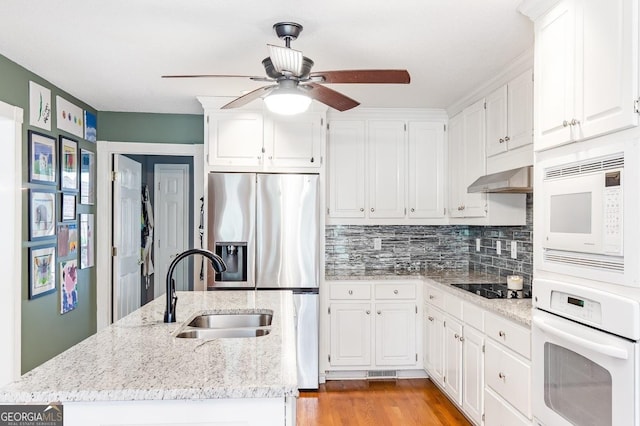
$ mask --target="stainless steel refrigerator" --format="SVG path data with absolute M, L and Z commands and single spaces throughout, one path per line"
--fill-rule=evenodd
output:
M 296 324 L 298 379 L 300 389 L 318 389 L 318 296 L 320 256 L 319 251 L 320 220 L 319 201 L 319 183 L 317 175 L 306 174 L 210 173 L 208 179 L 208 247 L 222 257 L 228 267 L 224 273 L 216 274 L 209 266 L 208 289 L 224 289 L 289 290 L 293 291 L 296 310 Z

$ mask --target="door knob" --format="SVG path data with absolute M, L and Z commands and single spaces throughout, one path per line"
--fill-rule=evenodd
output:
M 499 378 L 504 380 L 506 377 L 506 375 L 501 372 L 499 372 L 498 376 Z
M 370 314 L 370 310 L 366 310 L 366 314 L 369 315 Z
M 371 208 L 370 211 L 373 212 L 376 210 L 373 208 Z
M 579 125 L 580 123 L 580 121 L 574 118 L 573 118 L 569 124 L 572 126 Z
M 505 140 L 502 138 L 500 138 L 499 141 L 499 143 L 503 143 Z
M 381 310 L 378 310 L 377 313 L 379 315 L 381 315 Z
M 413 208 L 410 209 L 411 212 L 415 212 L 415 209 Z
M 364 212 L 364 208 L 360 208 L 360 211 L 363 212 Z
M 506 142 L 510 141 L 510 137 L 509 136 L 505 136 L 504 141 L 505 139 L 505 143 Z
M 394 290 L 394 294 L 397 295 L 398 294 L 398 290 L 396 290 L 398 289 Z

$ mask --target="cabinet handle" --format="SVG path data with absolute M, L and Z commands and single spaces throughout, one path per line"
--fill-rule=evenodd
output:
M 411 212 L 415 212 L 415 209 L 413 208 L 410 209 Z
M 564 120 L 562 124 L 564 126 L 562 127 L 567 127 L 569 126 L 569 122 L 566 120 Z
M 458 335 L 460 334 L 455 333 L 454 336 L 455 339 L 458 340 L 460 336 Z
M 501 372 L 499 372 L 498 377 L 503 380 L 505 380 L 506 379 L 506 375 Z
M 428 318 L 429 321 L 434 321 L 434 317 L 430 316 Z
M 258 158 L 259 160 L 263 157 L 261 156 L 257 156 L 257 160 Z
M 353 294 L 353 291 L 352 290 L 348 290 L 348 294 L 351 295 Z
M 271 160 L 274 158 L 271 156 L 269 156 L 268 159 Z
M 311 157 L 310 162 L 313 163 L 314 163 L 315 160 L 314 157 Z
M 381 315 L 381 310 L 378 310 L 377 313 L 379 315 Z
M 573 118 L 569 124 L 572 126 L 579 125 L 580 123 L 580 121 L 574 118 Z
M 506 333 L 503 331 L 499 331 L 498 335 L 500 335 L 498 336 L 504 338 L 506 337 Z
M 459 341 L 462 342 L 464 341 L 464 337 L 462 336 L 460 336 Z
M 370 315 L 370 310 L 366 310 L 366 314 L 369 315 Z
M 460 210 L 464 210 L 465 208 L 464 204 L 463 206 L 462 204 L 460 207 Z
M 509 136 L 505 136 L 504 141 L 505 139 L 505 143 L 506 142 L 510 141 L 510 137 Z
M 360 211 L 363 212 L 364 212 L 364 208 L 360 208 Z
M 499 141 L 499 143 L 503 143 L 505 140 L 502 138 L 500 138 Z
M 376 210 L 373 208 L 371 208 L 370 211 L 373 212 Z
M 433 295 L 429 295 L 429 299 L 431 300 L 435 299 L 435 296 Z
M 394 294 L 398 295 L 396 294 L 398 294 L 398 290 L 396 290 L 398 289 L 394 290 Z

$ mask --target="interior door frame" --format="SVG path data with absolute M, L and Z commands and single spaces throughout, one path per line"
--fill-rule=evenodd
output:
M 97 141 L 97 153 L 96 194 L 98 206 L 112 206 L 113 198 L 111 183 L 111 172 L 113 168 L 113 154 L 184 156 L 193 157 L 194 183 L 194 201 L 204 196 L 204 180 L 198 177 L 204 175 L 204 144 L 176 144 Z M 96 217 L 96 316 L 97 330 L 101 330 L 112 323 L 112 295 L 111 288 L 113 279 L 111 266 L 112 258 L 111 254 L 112 240 L 112 213 L 110 209 L 103 209 Z M 199 223 L 199 206 L 193 206 L 193 224 Z M 194 267 L 192 272 L 195 284 L 199 279 L 199 269 Z M 194 242 L 199 240 L 198 227 L 194 225 L 193 234 Z
M 23 210 L 22 206 L 23 186 L 22 174 L 23 164 L 23 109 L 0 101 L 0 120 L 10 128 L 13 127 L 13 141 L 6 141 L 12 146 L 7 146 L 7 152 L 13 153 L 13 159 L 8 159 L 14 166 L 12 179 L 14 184 L 1 192 L 12 196 L 11 203 L 15 208 L 3 209 L 1 215 L 5 222 L 14 224 L 12 238 L 5 240 L 1 252 L 8 257 L 4 259 L 3 264 L 6 279 L 0 285 L 3 296 L 0 300 L 0 336 L 5 347 L 0 353 L 0 387 L 5 384 L 20 377 L 22 349 L 21 344 L 21 307 L 23 302 L 22 293 L 22 254 L 27 252 L 22 246 L 22 236 Z

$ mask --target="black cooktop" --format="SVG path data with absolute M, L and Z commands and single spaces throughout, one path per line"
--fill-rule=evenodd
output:
M 494 283 L 472 283 L 470 284 L 451 284 L 453 286 L 489 299 L 508 298 L 509 294 L 509 291 L 506 284 Z M 520 292 L 511 291 L 510 298 L 531 298 L 531 289 L 526 287 Z

